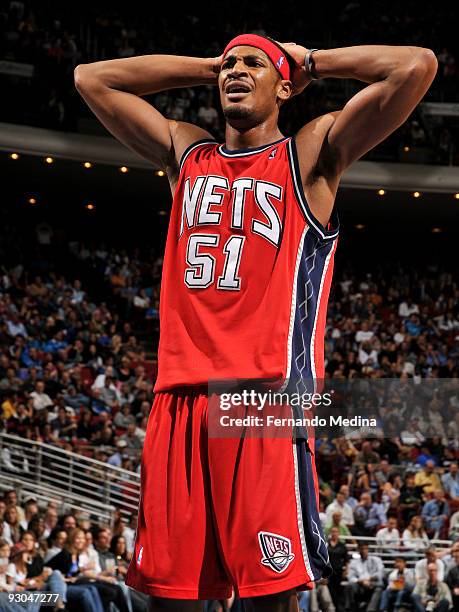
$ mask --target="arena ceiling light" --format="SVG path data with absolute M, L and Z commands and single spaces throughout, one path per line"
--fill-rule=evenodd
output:
M 405 153 L 410 151 L 410 147 L 409 146 L 405 146 L 404 145 L 403 150 Z
M 455 193 L 454 196 L 455 199 L 459 200 L 459 193 Z
M 156 174 L 158 177 L 162 177 L 165 176 L 165 172 L 162 170 L 158 170 L 157 169 Z
M 48 156 L 43 160 L 48 164 L 52 164 L 54 162 L 54 158 L 50 156 Z
M 414 191 L 412 195 L 413 195 L 414 198 L 418 198 L 422 195 L 421 192 L 417 191 Z
M 387 192 L 383 189 L 379 189 L 377 192 L 378 195 L 380 196 L 384 196 L 386 193 Z
M 356 223 L 355 228 L 359 230 L 363 230 L 365 227 L 365 225 L 361 224 L 357 224 Z
M 32 197 L 28 198 L 27 202 L 31 205 L 36 205 L 37 203 L 37 199 L 35 197 Z
M 441 233 L 442 231 L 442 229 L 438 227 L 434 227 L 433 229 L 432 227 L 432 233 Z
M 119 171 L 124 174 L 127 174 L 125 173 L 129 172 L 129 168 L 125 166 L 121 166 L 120 168 L 119 166 Z
M 95 204 L 90 202 L 91 203 L 87 203 L 85 207 L 88 211 L 94 211 L 96 207 Z
M 84 168 L 88 169 L 92 168 L 92 163 L 88 161 L 85 161 L 83 164 Z
M 18 160 L 20 156 L 19 155 L 19 154 L 15 152 L 11 152 L 13 153 L 10 153 L 9 157 L 13 160 Z

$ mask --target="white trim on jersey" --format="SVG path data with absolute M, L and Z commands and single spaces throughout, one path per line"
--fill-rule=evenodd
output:
M 215 140 L 209 139 L 203 139 L 194 143 L 185 149 L 185 150 L 180 160 L 179 167 L 179 173 L 181 172 L 184 164 L 187 158 L 188 158 L 192 151 L 193 151 L 200 146 L 202 146 L 208 144 L 217 144 Z
M 272 143 L 251 149 L 240 150 L 236 150 L 233 152 L 226 150 L 223 144 L 218 147 L 218 152 L 222 154 L 225 157 L 231 158 L 236 157 L 243 157 L 256 154 L 263 152 L 267 150 L 273 146 L 278 145 L 282 143 L 286 140 L 288 140 L 288 137 L 286 137 Z
M 292 351 L 292 344 L 294 327 L 296 312 L 297 288 L 298 274 L 301 260 L 304 248 L 304 243 L 309 226 L 305 226 L 299 242 L 294 273 L 294 282 L 292 292 L 292 296 L 290 314 L 290 318 L 288 335 L 287 346 L 287 364 L 285 380 L 280 390 L 280 393 L 284 391 L 288 384 L 291 371 Z
M 337 242 L 335 242 L 329 252 L 325 260 L 322 272 L 318 294 L 315 314 L 311 337 L 310 348 L 310 359 L 311 371 L 314 388 L 314 394 L 316 391 L 317 382 L 316 377 L 315 350 L 315 339 L 318 316 L 321 309 L 321 302 L 324 283 L 326 278 L 330 261 L 336 250 Z
M 308 554 L 304 529 L 302 513 L 301 499 L 299 487 L 298 462 L 297 453 L 297 444 L 294 438 L 292 445 L 294 464 L 295 486 L 295 493 L 297 516 L 297 521 L 300 539 L 301 543 L 303 560 L 309 577 L 312 582 L 314 579 L 314 575 L 311 566 Z

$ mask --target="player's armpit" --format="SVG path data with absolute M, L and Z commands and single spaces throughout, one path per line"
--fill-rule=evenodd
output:
M 304 193 L 312 213 L 319 222 L 325 227 L 330 219 L 339 182 L 340 174 L 337 168 L 338 162 L 335 152 L 330 148 L 327 137 L 328 134 L 341 111 L 334 111 L 321 116 L 311 121 L 300 130 L 295 137 L 296 147 L 298 154 L 298 160 Z

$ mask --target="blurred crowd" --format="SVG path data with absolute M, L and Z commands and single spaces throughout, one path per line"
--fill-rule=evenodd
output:
M 2 103 L 4 120 L 29 123 L 57 129 L 85 131 L 89 114 L 80 100 L 73 83 L 73 69 L 78 63 L 152 53 L 167 53 L 204 56 L 219 56 L 225 42 L 237 33 L 248 31 L 307 44 L 311 47 L 328 48 L 361 44 L 410 44 L 430 47 L 436 52 L 439 63 L 438 74 L 426 100 L 456 102 L 459 89 L 459 73 L 456 65 L 459 49 L 452 24 L 454 20 L 453 9 L 449 4 L 420 6 L 411 0 L 403 4 L 392 2 L 366 3 L 354 0 L 329 11 L 320 6 L 300 8 L 290 0 L 283 4 L 282 13 L 261 11 L 259 6 L 247 2 L 242 11 L 228 11 L 223 0 L 214 3 L 201 13 L 199 9 L 176 20 L 169 7 L 161 7 L 161 14 L 151 8 L 128 6 L 115 2 L 109 6 L 68 8 L 52 2 L 45 8 L 35 0 L 4 0 L 0 6 L 0 56 L 9 64 L 0 68 L 0 79 L 9 84 L 10 98 Z M 224 140 L 224 123 L 219 107 L 218 92 L 211 86 L 157 94 L 149 98 L 167 117 L 201 124 L 220 140 Z M 431 148 L 431 153 L 425 158 L 432 162 L 450 163 L 454 150 L 452 133 L 441 121 L 433 127 L 424 124 L 424 118 L 416 113 L 390 138 L 373 153 L 381 158 L 396 159 L 403 155 L 404 147 Z M 305 94 L 294 99 L 282 115 L 281 128 L 288 134 L 294 133 L 306 122 L 322 113 L 340 108 L 363 85 L 329 79 L 312 83 Z M 12 62 L 30 65 L 32 72 L 14 68 Z M 189 35 L 198 30 L 199 36 Z
M 341 389 L 336 408 L 351 417 L 358 414 L 376 419 L 376 428 L 342 427 L 323 435 L 317 430 L 316 451 L 320 491 L 320 509 L 335 575 L 315 590 L 299 594 L 302 610 L 353 610 L 360 604 L 370 610 L 388 610 L 404 599 L 420 610 L 446 610 L 458 604 L 459 582 L 459 470 L 459 390 L 457 385 L 459 361 L 459 292 L 456 275 L 433 265 L 417 272 L 385 264 L 369 273 L 346 267 L 337 271 L 329 306 L 325 341 L 327 382 Z M 2 269 L 0 280 L 0 370 L 1 426 L 3 431 L 74 451 L 129 470 L 137 470 L 153 395 L 158 331 L 158 299 L 162 259 L 152 253 L 72 242 L 68 252 L 81 276 L 63 276 L 42 264 L 41 276 L 31 272 L 25 263 Z M 14 563 L 22 563 L 18 576 L 30 565 L 30 553 L 17 546 L 27 537 L 46 561 L 37 585 L 52 580 L 67 584 L 66 597 L 95 598 L 119 597 L 121 604 L 130 593 L 120 586 L 122 570 L 101 567 L 92 589 L 72 588 L 65 581 L 66 565 L 46 559 L 44 528 L 49 508 L 37 509 L 34 500 L 24 500 L 27 519 L 22 519 L 7 500 L 3 522 L 4 551 L 7 589 L 14 583 Z M 83 526 L 83 532 L 67 531 L 66 554 L 83 555 L 78 571 L 83 573 L 92 537 L 99 548 L 100 536 Z M 127 557 L 132 553 L 132 527 L 119 519 L 115 535 L 124 537 Z M 390 553 L 394 566 L 388 575 L 378 552 Z M 0 458 L 4 469 L 9 470 L 8 454 L 3 451 Z M 109 547 L 109 526 L 104 526 L 104 546 Z M 223 609 L 221 601 L 208 604 L 210 610 Z M 107 595 L 103 575 L 113 578 Z M 377 549 L 364 546 L 367 539 L 377 543 Z M 91 279 L 90 289 L 79 279 Z M 361 543 L 358 553 L 349 545 Z M 446 543 L 435 549 L 438 539 Z
M 122 612 L 147 612 L 147 597 L 128 588 L 123 581 L 132 555 L 135 532 L 135 517 L 129 525 L 124 524 L 119 514 L 112 525 L 104 525 L 92 520 L 90 516 L 82 512 L 64 512 L 58 503 L 52 501 L 41 507 L 33 496 L 29 496 L 19 499 L 16 490 L 7 490 L 0 497 L 0 593 L 5 594 L 29 592 L 54 594 L 58 597 L 50 605 L 50 609 L 87 612 L 103 612 L 111 610 Z M 0 598 L 0 610 L 6 612 L 25 610 L 33 612 L 40 610 L 40 603 L 16 603 Z

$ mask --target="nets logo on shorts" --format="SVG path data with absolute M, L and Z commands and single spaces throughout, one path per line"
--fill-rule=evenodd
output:
M 269 567 L 277 573 L 281 573 L 286 570 L 295 556 L 291 550 L 291 540 L 280 535 L 269 532 L 258 532 L 258 539 L 263 555 L 261 562 L 265 566 Z

